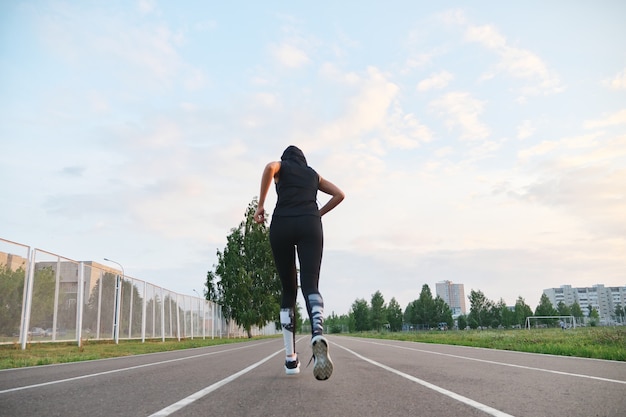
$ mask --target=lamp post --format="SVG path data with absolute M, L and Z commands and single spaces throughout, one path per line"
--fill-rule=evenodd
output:
M 121 268 L 122 276 L 117 275 L 116 280 L 115 306 L 114 317 L 114 338 L 115 344 L 119 344 L 119 330 L 120 324 L 121 302 L 121 292 L 122 286 L 121 284 L 123 280 L 125 275 L 123 266 L 119 263 L 113 260 L 106 258 L 103 260 L 110 262 L 117 264 Z

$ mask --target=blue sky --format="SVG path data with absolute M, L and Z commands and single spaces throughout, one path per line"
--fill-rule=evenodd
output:
M 520 295 L 534 309 L 544 288 L 561 286 L 626 285 L 626 11 L 626 3 L 615 1 L 494 2 L 347 1 L 294 4 L 290 2 L 173 2 L 145 1 L 6 1 L 0 5 L 0 174 L 3 179 L 3 202 L 0 206 L 0 236 L 78 260 L 114 259 L 124 265 L 126 274 L 186 294 L 202 290 L 206 275 L 252 198 L 258 195 L 261 172 L 266 163 L 279 158 L 284 148 L 292 143 L 304 150 L 312 167 L 346 192 L 346 201 L 323 219 L 326 237 L 321 286 L 328 312 L 347 313 L 353 301 L 381 291 L 387 302 L 394 296 L 403 308 L 418 296 L 423 285 L 449 280 L 511 305 Z M 266 207 L 271 211 L 276 199 L 271 191 Z

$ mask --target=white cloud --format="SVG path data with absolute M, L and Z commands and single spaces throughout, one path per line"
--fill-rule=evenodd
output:
M 581 229 L 596 234 L 618 238 L 626 233 L 626 172 L 623 162 L 626 157 L 626 136 L 606 138 L 603 132 L 551 141 L 546 141 L 519 152 L 521 165 L 534 174 L 525 185 L 521 185 L 512 193 L 527 201 L 557 208 L 581 220 Z
M 521 125 L 520 124 L 517 128 L 517 138 L 520 139 L 525 139 L 533 135 L 535 129 L 532 125 L 531 121 L 529 120 L 524 120 Z
M 388 80 L 386 76 L 376 68 L 370 66 L 365 77 L 359 77 L 356 84 L 358 88 L 357 93 L 348 98 L 345 103 L 345 112 L 333 121 L 322 126 L 314 132 L 310 133 L 310 147 L 316 149 L 329 143 L 351 142 L 361 140 L 363 135 L 386 128 L 390 109 L 399 89 L 397 85 Z M 349 79 L 352 85 L 351 77 L 338 77 L 344 80 Z
M 427 91 L 433 89 L 441 89 L 447 87 L 449 83 L 453 80 L 454 76 L 450 73 L 446 71 L 442 71 L 432 75 L 430 77 L 419 82 L 417 88 L 418 91 Z
M 496 67 L 497 71 L 504 72 L 516 78 L 525 79 L 533 82 L 521 88 L 522 95 L 532 95 L 556 93 L 562 91 L 563 87 L 558 75 L 555 71 L 549 69 L 542 59 L 530 51 L 508 45 L 506 38 L 494 27 L 490 25 L 476 26 L 469 25 L 465 35 L 467 41 L 479 43 L 498 54 L 500 59 Z M 493 72 L 487 72 L 481 79 L 489 79 L 494 77 Z
M 299 47 L 289 42 L 284 42 L 278 45 L 271 45 L 270 50 L 272 55 L 280 65 L 289 68 L 299 68 L 310 62 L 310 59 L 305 51 Z
M 467 40 L 480 43 L 490 49 L 504 49 L 506 46 L 506 38 L 499 33 L 493 26 L 487 25 L 482 26 L 470 26 L 468 27 L 465 35 Z
M 583 123 L 583 127 L 587 129 L 591 129 L 607 127 L 626 124 L 626 108 L 616 112 L 608 115 L 602 118 L 593 120 L 587 120 Z
M 619 90 L 626 89 L 626 69 L 623 70 L 623 71 L 617 74 L 611 79 L 605 80 L 605 84 L 609 86 L 612 89 Z
M 154 0 L 138 0 L 138 4 L 137 5 L 140 12 L 146 14 L 153 12 L 156 8 L 156 5 Z
M 593 134 L 583 135 L 574 137 L 570 137 L 557 140 L 546 140 L 518 152 L 518 157 L 522 160 L 526 161 L 530 159 L 543 156 L 557 150 L 561 152 L 565 151 L 578 150 L 584 149 L 586 154 L 589 149 L 597 146 L 599 134 L 595 133 Z
M 447 126 L 451 129 L 460 128 L 460 139 L 472 140 L 485 139 L 490 133 L 489 128 L 478 119 L 483 111 L 485 102 L 475 99 L 465 92 L 452 92 L 446 94 L 440 98 L 431 102 L 429 106 L 443 117 Z

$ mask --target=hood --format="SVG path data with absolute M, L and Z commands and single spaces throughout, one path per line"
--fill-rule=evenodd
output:
M 286 160 L 292 161 L 300 165 L 307 166 L 307 162 L 305 157 L 302 151 L 297 147 L 292 145 L 287 147 L 283 153 L 281 157 L 281 161 L 288 161 Z

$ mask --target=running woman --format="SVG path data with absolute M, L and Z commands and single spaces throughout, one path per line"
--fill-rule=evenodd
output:
M 329 343 L 323 335 L 323 299 L 318 289 L 319 278 L 323 248 L 323 233 L 321 217 L 334 208 L 344 199 L 344 193 L 334 184 L 318 175 L 314 169 L 309 167 L 302 151 L 293 145 L 284 150 L 280 161 L 269 162 L 265 167 L 262 176 L 258 206 L 253 219 L 258 223 L 263 223 L 265 219 L 264 202 L 273 179 L 275 183 L 278 197 L 270 225 L 270 242 L 276 267 L 282 284 L 282 293 L 280 315 L 286 355 L 285 370 L 288 375 L 299 374 L 300 364 L 295 348 L 295 329 L 294 313 L 297 295 L 296 252 L 300 265 L 300 283 L 311 325 L 312 334 L 311 345 L 313 354 L 314 366 L 313 372 L 316 379 L 327 380 L 333 372 L 333 364 L 329 355 Z M 320 209 L 317 204 L 317 190 L 319 190 L 331 196 L 330 200 Z

